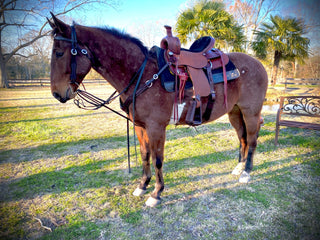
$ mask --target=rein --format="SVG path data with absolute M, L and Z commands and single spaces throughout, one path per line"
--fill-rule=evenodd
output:
M 86 110 L 97 110 L 102 107 L 104 107 L 122 117 L 126 119 L 126 120 L 130 120 L 130 119 L 122 114 L 111 108 L 107 106 L 110 102 L 107 101 L 109 100 L 104 100 L 91 94 L 86 91 L 84 91 L 79 89 L 78 88 L 77 93 L 78 98 L 74 99 L 74 104 L 80 108 Z

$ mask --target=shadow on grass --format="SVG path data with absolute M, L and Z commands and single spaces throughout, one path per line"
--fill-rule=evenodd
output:
M 4 107 L 0 107 L 0 112 L 4 113 L 8 112 L 12 112 L 12 110 L 16 110 L 23 109 L 26 111 L 28 111 L 25 109 L 32 109 L 37 108 L 42 109 L 47 107 L 58 106 L 59 106 L 59 103 L 54 103 L 56 104 L 46 104 L 34 105 L 18 106 Z
M 266 170 L 278 165 L 278 168 L 264 173 L 254 175 L 252 182 L 248 185 L 239 184 L 238 181 L 227 178 L 220 182 L 215 181 L 211 182 L 205 181 L 209 184 L 197 185 L 197 188 L 183 189 L 180 192 L 168 194 L 164 193 L 164 200 L 161 204 L 169 207 L 174 211 L 177 202 L 183 203 L 183 209 L 186 209 L 185 216 L 196 214 L 194 219 L 200 219 L 196 216 L 200 214 L 198 205 L 202 204 L 206 205 L 202 209 L 209 209 L 220 208 L 216 203 L 225 201 L 238 202 L 236 201 L 246 202 L 248 214 L 250 210 L 255 212 L 257 207 L 264 213 L 269 214 L 270 207 L 270 214 L 276 214 L 272 218 L 275 222 L 270 222 L 266 225 L 259 225 L 263 235 L 273 233 L 269 236 L 281 236 L 280 239 L 299 239 L 306 236 L 316 240 L 320 233 L 319 223 L 319 208 L 315 211 L 312 209 L 317 208 L 320 200 L 317 197 L 319 190 L 314 191 L 313 187 L 317 185 L 316 183 L 308 187 L 305 183 L 297 184 L 298 180 L 294 179 L 299 163 L 288 166 L 286 164 L 294 159 L 289 157 L 259 165 L 255 170 Z M 231 174 L 224 172 L 216 174 L 208 174 L 202 177 L 206 179 L 217 178 Z M 143 216 L 140 209 L 131 213 L 127 214 L 126 219 L 139 215 Z M 197 176 L 191 176 L 184 182 L 195 183 L 199 180 Z M 280 207 L 281 210 L 272 213 L 273 205 Z M 299 157 L 304 158 L 310 154 L 300 154 Z M 178 180 L 174 183 L 174 187 L 182 182 Z M 144 220 L 140 219 L 135 222 L 136 225 L 140 223 Z M 225 217 L 229 214 L 220 213 Z M 310 153 L 315 155 L 315 152 Z M 306 173 L 301 173 L 302 176 Z M 160 209 L 159 213 L 163 212 Z M 191 213 L 189 209 L 194 212 Z
M 13 101 L 17 101 L 32 100 L 43 100 L 48 99 L 52 100 L 52 99 L 51 95 L 50 97 L 45 97 L 29 98 L 22 98 L 24 97 L 18 98 L 13 98 L 9 99 L 9 98 L 0 99 L 0 103 L 2 101 L 8 101 L 12 102 Z M 59 104 L 61 103 L 56 103 Z
M 61 170 L 44 172 L 12 180 L 8 184 L 9 193 L 1 195 L 1 201 L 15 201 L 21 199 L 31 199 L 39 195 L 50 194 L 59 194 L 65 192 L 73 192 L 91 188 L 110 187 L 115 185 L 124 184 L 128 179 L 123 176 L 126 169 L 103 171 L 98 171 L 101 169 L 124 161 L 124 157 L 120 157 L 111 160 L 97 161 L 92 160 L 92 163 L 79 166 L 68 167 Z
M 312 146 L 310 147 L 315 147 L 320 146 L 320 131 L 308 129 L 294 128 L 289 127 L 285 128 L 281 128 L 279 133 L 278 144 L 280 148 L 283 146 L 287 146 L 288 144 L 293 145 L 297 145 L 307 147 Z
M 71 141 L 64 141 L 57 143 L 45 143 L 45 144 L 33 147 L 22 147 L 18 149 L 15 149 L 0 151 L 0 163 L 6 162 L 6 160 L 10 158 L 10 162 L 16 162 L 31 161 L 36 160 L 43 157 L 42 155 L 46 156 L 47 158 L 61 156 L 65 155 L 82 153 L 89 152 L 97 152 L 103 150 L 117 149 L 119 148 L 126 147 L 127 139 L 126 141 L 127 135 L 115 135 L 117 136 L 87 139 L 83 139 Z M 184 137 L 197 136 L 207 132 L 211 132 L 212 127 L 208 126 L 203 127 L 201 126 L 200 130 L 196 131 L 188 127 L 182 127 L 167 130 L 167 141 L 179 139 Z M 31 121 L 36 121 L 51 120 L 69 118 L 87 116 L 94 114 L 105 114 L 103 113 L 89 113 L 91 114 L 86 114 L 67 116 L 53 118 L 30 120 L 21 120 L 26 122 Z M 130 146 L 134 146 L 134 138 L 132 134 L 132 128 L 130 131 Z M 224 128 L 228 128 L 228 124 L 223 124 L 219 123 L 219 127 L 222 124 Z M 224 130 L 219 129 L 215 131 L 217 133 Z M 217 126 L 213 126 L 214 129 L 217 129 Z M 140 143 L 136 140 L 137 145 Z M 108 144 L 110 143 L 118 143 L 116 144 Z M 20 156 L 17 158 L 14 156 Z
M 129 179 L 122 179 L 122 174 L 126 169 L 107 171 L 101 171 L 95 174 L 89 172 L 96 172 L 102 168 L 114 164 L 119 164 L 126 162 L 127 157 L 124 153 L 123 157 L 118 157 L 113 159 L 96 161 L 93 159 L 89 164 L 67 168 L 60 170 L 31 175 L 24 178 L 12 180 L 9 184 L 14 190 L 7 197 L 3 197 L 8 200 L 17 200 L 23 198 L 32 198 L 38 194 L 51 193 L 60 193 L 64 191 L 76 191 L 80 189 L 91 188 L 98 188 L 102 186 L 111 186 L 113 181 L 120 185 Z M 125 149 L 126 136 L 115 136 L 111 137 L 75 141 L 63 143 L 40 145 L 42 146 L 5 151 L 1 151 L 1 156 L 2 162 L 6 160 L 6 156 L 19 156 L 19 162 L 24 161 L 33 161 L 41 158 L 41 151 L 47 157 L 52 157 L 63 156 L 64 154 L 73 155 L 89 152 L 97 152 L 105 150 L 119 149 L 119 143 Z M 199 168 L 208 164 L 219 163 L 230 160 L 230 156 L 238 154 L 238 148 L 225 151 L 213 152 L 215 153 L 194 156 L 172 161 L 165 162 L 164 169 L 164 174 L 172 173 L 195 166 Z M 189 129 L 177 128 L 168 130 L 172 136 L 177 135 L 181 138 L 186 136 L 190 136 Z M 166 184 L 172 185 L 184 183 L 198 178 L 198 175 L 192 178 L 176 179 L 165 179 Z M 138 181 L 140 175 L 136 173 L 141 166 L 132 167 L 134 174 L 130 176 L 130 181 Z M 229 172 L 224 173 L 210 174 L 207 176 L 201 176 L 202 179 L 229 174 Z M 275 148 L 269 147 L 260 148 L 258 152 L 272 152 Z M 271 163 L 265 163 L 265 166 L 254 167 L 254 171 L 262 168 L 268 168 Z M 273 139 L 264 142 L 263 145 L 273 146 Z M 261 135 L 269 135 L 274 134 L 270 131 L 264 130 Z M 105 142 L 111 142 L 116 143 L 111 145 L 104 145 Z M 79 146 L 84 146 L 77 152 L 72 151 L 79 148 Z M 222 124 L 224 127 L 229 128 L 228 124 Z M 290 140 L 288 143 L 290 147 Z
M 120 212 L 120 217 L 123 221 L 135 225 L 141 223 L 144 210 L 142 203 L 147 197 L 140 198 L 140 202 L 132 199 L 130 188 L 139 184 L 141 166 L 132 167 L 132 174 L 127 174 L 127 168 L 106 170 L 113 165 L 117 166 L 122 165 L 126 162 L 126 154 L 122 156 L 106 160 L 88 159 L 89 163 L 79 166 L 74 166 L 27 176 L 0 184 L 1 195 L 0 201 L 6 203 L 26 199 L 30 199 L 48 194 L 58 195 L 64 193 L 80 191 L 105 187 L 106 196 L 114 199 L 116 211 Z M 270 182 L 282 184 L 288 184 L 292 183 L 291 177 L 297 165 L 283 166 L 293 160 L 292 157 L 283 156 L 283 158 L 271 162 L 266 161 L 254 167 L 252 175 L 253 179 L 251 187 L 244 190 L 244 185 L 238 184 L 238 176 L 231 179 L 227 177 L 233 169 L 216 172 L 197 172 L 193 175 L 187 176 L 171 176 L 164 179 L 167 187 L 179 189 L 179 185 L 193 184 L 195 187 L 174 193 L 164 193 L 163 205 L 170 206 L 177 202 L 193 200 L 202 202 L 198 196 L 220 194 L 225 195 L 227 200 L 234 201 L 241 200 L 261 202 L 266 207 L 273 203 L 263 186 L 266 183 Z M 53 144 L 45 144 L 40 146 L 0 152 L 2 161 L 5 161 L 5 156 L 20 156 L 19 161 L 33 161 L 41 158 L 41 151 L 46 158 L 82 153 L 116 149 L 125 148 L 126 135 L 90 139 Z M 164 175 L 171 174 L 191 168 L 201 168 L 214 163 L 222 163 L 231 160 L 229 156 L 237 156 L 239 150 L 236 148 L 225 151 L 220 151 L 208 154 L 193 156 L 165 162 L 164 167 Z M 315 140 L 317 135 L 312 132 L 306 135 L 311 138 L 306 139 L 302 130 L 283 130 L 283 134 L 279 141 L 280 145 L 278 148 L 288 148 L 300 145 L 312 146 L 317 149 L 306 154 L 297 154 L 296 158 L 304 159 L 317 154 L 319 140 Z M 186 127 L 167 129 L 167 140 L 179 139 L 185 137 L 196 136 L 210 132 L 217 132 L 233 129 L 229 123 L 218 123 L 201 126 L 196 132 Z M 271 154 L 276 149 L 272 138 L 258 144 L 258 151 Z M 77 228 L 71 224 L 59 227 L 52 233 L 52 238 L 63 238 L 63 232 L 76 232 Z M 287 191 L 284 186 L 273 190 L 278 192 L 278 198 L 287 198 Z M 283 230 L 287 230 L 295 225 L 291 223 L 283 223 L 284 216 L 280 216 L 278 223 L 284 225 Z M 262 128 L 259 136 L 274 136 L 274 131 Z M 114 188 L 123 186 L 124 191 L 119 196 L 114 197 Z M 255 172 L 266 170 L 275 166 L 279 169 L 257 174 Z M 79 234 L 79 238 L 86 236 L 84 230 Z M 126 210 L 119 210 L 125 201 Z M 207 203 L 209 207 L 215 208 L 215 203 Z M 199 181 L 203 181 L 209 184 L 196 185 Z M 149 185 L 148 193 L 153 190 L 153 186 Z M 209 180 L 222 178 L 220 182 Z M 109 145 L 103 145 L 106 142 L 116 143 Z M 252 187 L 256 188 L 254 192 L 249 191 Z
M 211 122 L 195 127 L 188 126 L 186 125 L 172 126 L 168 127 L 167 131 L 166 132 L 166 140 L 168 141 L 181 138 L 188 137 L 192 136 L 193 137 L 208 133 L 217 133 L 222 132 L 228 130 L 232 130 L 234 129 L 228 121 L 228 123 L 218 122 Z M 236 132 L 234 132 L 234 133 L 236 137 Z
M 266 209 L 273 204 L 282 204 L 282 201 L 289 202 L 287 185 L 295 183 L 291 179 L 295 169 L 299 164 L 288 166 L 286 164 L 294 159 L 291 157 L 284 157 L 278 160 L 268 161 L 254 167 L 252 183 L 248 189 L 244 187 L 245 185 L 238 184 L 238 180 L 227 178 L 231 171 L 221 171 L 217 173 L 211 173 L 206 174 L 200 173 L 180 179 L 178 178 L 165 178 L 165 182 L 169 188 L 174 188 L 181 184 L 191 183 L 196 184 L 200 180 L 207 180 L 217 178 L 223 178 L 221 182 L 212 182 L 206 185 L 199 185 L 195 188 L 186 189 L 176 193 L 163 194 L 164 198 L 162 205 L 171 206 L 178 202 L 187 202 L 187 204 L 201 204 L 204 200 L 199 198 L 199 196 L 208 195 L 208 199 L 212 196 L 223 195 L 227 201 L 247 201 L 248 204 L 253 203 L 258 203 L 263 205 Z M 119 186 L 135 185 L 141 175 L 137 173 L 140 167 L 132 167 L 133 172 L 131 175 L 125 174 L 126 169 L 103 170 L 103 168 L 115 164 L 119 164 L 125 160 L 126 156 L 108 160 L 91 162 L 82 166 L 75 166 L 56 171 L 52 171 L 33 175 L 23 178 L 15 180 L 9 184 L 13 193 L 11 193 L 0 201 L 16 201 L 22 199 L 30 199 L 40 195 L 53 193 L 58 194 L 65 192 L 81 191 L 90 188 L 106 187 L 108 192 L 107 195 L 113 198 L 114 192 L 112 188 Z M 174 173 L 179 170 L 183 170 L 190 167 L 188 163 L 193 162 L 192 167 L 202 167 L 208 164 L 217 163 L 222 163 L 231 159 L 225 157 L 238 151 L 237 149 L 232 149 L 225 152 L 216 152 L 211 154 L 199 155 L 189 158 L 184 158 L 165 163 L 164 169 L 164 173 Z M 128 200 L 125 213 L 120 211 L 120 218 L 135 227 L 143 221 L 142 215 L 146 211 L 142 206 L 133 206 L 142 203 L 140 202 L 131 203 L 133 197 L 129 196 L 132 193 L 127 190 L 117 198 Z M 308 236 L 313 236 L 318 233 L 309 231 L 320 231 L 308 224 L 303 230 L 294 229 L 296 222 L 288 216 L 278 213 L 276 221 L 279 229 L 273 230 L 277 233 L 284 232 L 289 229 L 293 229 L 291 233 L 286 233 L 285 237 L 291 236 L 300 237 L 307 233 Z M 73 234 L 78 233 L 80 238 L 86 236 L 86 232 L 77 230 L 71 223 L 57 228 L 54 232 L 49 234 L 50 239 L 59 238 L 70 236 L 68 232 Z M 312 199 L 304 199 L 304 205 L 293 210 L 299 224 L 303 222 L 301 219 L 311 211 L 305 206 L 317 206 L 311 203 Z M 316 150 L 305 154 L 297 154 L 297 158 L 303 159 L 313 155 L 317 154 Z M 215 208 L 217 203 L 208 200 L 205 205 L 210 208 Z M 277 169 L 258 174 L 254 174 L 255 171 L 261 171 L 269 169 L 277 165 Z M 287 143 L 286 148 L 295 145 L 294 140 L 290 139 Z M 310 222 L 314 223 L 316 219 L 315 215 L 309 215 Z M 299 190 L 303 186 L 296 186 L 297 191 L 293 193 L 300 195 Z M 272 182 L 271 187 L 271 192 L 265 191 L 270 189 L 265 184 Z M 273 144 L 273 140 L 269 140 L 263 143 L 269 145 Z M 153 186 L 149 186 L 148 192 L 152 191 Z M 123 201 L 118 203 L 117 207 L 121 207 Z M 106 230 L 110 225 L 108 222 L 105 227 Z M 275 193 L 278 199 L 274 200 Z M 273 150 L 262 150 L 267 152 Z M 297 209 L 300 211 L 297 216 Z M 124 140 L 123 135 L 120 139 Z M 290 208 L 284 204 L 284 207 Z M 97 225 L 93 228 L 99 228 Z M 143 200 L 147 198 L 146 195 Z
M 14 121 L 10 121 L 2 122 L 0 124 L 1 127 L 1 124 L 8 124 L 19 123 L 36 122 L 50 121 L 53 120 L 66 119 L 71 118 L 84 117 L 98 115 L 104 115 L 112 113 L 110 112 L 93 112 L 95 113 L 81 114 L 77 114 L 69 115 L 58 117 L 46 118 L 28 119 Z
M 278 160 L 271 161 L 267 161 L 254 167 L 252 173 L 252 182 L 256 183 L 257 182 L 263 181 L 267 179 L 281 179 L 282 176 L 290 176 L 294 174 L 295 168 L 297 166 L 301 163 L 289 166 L 281 167 L 281 166 L 292 161 L 294 159 L 290 158 L 285 158 Z M 231 174 L 232 168 L 230 171 L 226 171 L 220 172 L 201 175 L 194 175 L 188 176 L 181 178 L 176 179 L 172 178 L 167 178 L 165 182 L 173 187 L 177 185 L 182 184 L 196 182 L 207 179 L 220 178 Z M 226 181 L 208 186 L 199 186 L 197 190 L 189 192 L 185 195 L 193 194 L 197 192 L 203 192 L 210 189 L 215 188 L 219 189 L 225 187 L 229 186 L 230 184 L 234 184 L 238 183 L 239 176 L 234 176 L 237 180 Z M 304 154 L 300 154 L 298 157 L 303 159 L 309 157 L 309 156 L 318 153 L 315 151 L 310 153 Z M 260 171 L 274 167 L 275 165 L 278 169 L 258 174 L 254 173 Z M 242 183 L 238 185 L 243 186 Z M 181 195 L 180 193 L 176 195 Z M 199 165 L 196 166 L 199 167 Z
M 89 163 L 79 166 L 75 166 L 64 168 L 60 170 L 55 170 L 36 174 L 8 181 L 6 188 L 11 190 L 6 194 L 2 195 L 3 201 L 9 201 L 23 199 L 30 199 L 36 196 L 51 193 L 73 192 L 89 188 L 112 187 L 130 182 L 132 183 L 137 182 L 140 177 L 140 166 L 131 167 L 132 171 L 132 174 L 127 174 L 127 169 L 103 170 L 113 165 L 119 165 L 124 164 L 127 160 L 127 155 L 107 160 L 97 160 L 88 158 Z M 228 154 L 236 150 L 232 150 L 225 152 L 216 152 L 212 154 L 198 155 L 191 158 L 186 158 L 166 163 L 164 173 L 173 173 L 179 170 L 190 168 L 189 162 L 192 161 L 196 162 L 197 167 L 204 166 L 210 163 L 228 161 L 227 157 L 223 157 L 224 154 Z M 168 180 L 168 184 L 175 184 L 173 180 Z M 123 140 L 121 136 L 120 141 Z
M 72 141 L 63 142 L 55 143 L 49 143 L 38 146 L 32 147 L 28 147 L 16 149 L 0 151 L 0 163 L 8 162 L 8 158 L 11 163 L 18 162 L 32 161 L 46 157 L 45 158 L 59 157 L 72 154 L 73 155 L 89 152 L 97 152 L 105 150 L 118 149 L 126 146 L 126 136 L 120 135 L 119 136 L 105 137 L 89 139 L 84 139 Z

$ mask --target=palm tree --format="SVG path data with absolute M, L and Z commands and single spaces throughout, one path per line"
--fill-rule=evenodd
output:
M 256 38 L 252 45 L 253 49 L 258 57 L 263 59 L 266 58 L 268 51 L 272 51 L 274 55 L 273 60 L 273 65 L 271 81 L 272 85 L 276 85 L 277 76 L 280 60 L 294 61 L 298 61 L 303 64 L 303 60 L 309 56 L 309 48 L 310 40 L 302 35 L 306 34 L 306 27 L 302 19 L 298 19 L 291 17 L 283 18 L 277 15 L 270 18 L 271 22 L 269 23 L 263 23 L 261 29 L 255 32 Z
M 230 48 L 234 51 L 243 51 L 243 44 L 245 40 L 245 37 L 242 30 L 242 27 L 237 24 L 232 15 L 225 11 L 223 2 L 219 2 L 204 0 L 199 0 L 193 7 L 182 12 L 178 17 L 175 29 L 179 38 L 182 43 L 186 43 L 188 40 L 192 40 L 197 39 L 203 36 L 211 36 L 215 38 L 217 48 Z

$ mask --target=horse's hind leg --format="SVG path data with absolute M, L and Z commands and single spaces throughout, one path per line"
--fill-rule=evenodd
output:
M 247 146 L 247 141 L 246 128 L 241 111 L 237 105 L 235 105 L 231 112 L 228 113 L 229 119 L 231 124 L 235 129 L 237 133 L 240 144 L 239 151 L 239 162 L 238 164 L 232 172 L 232 174 L 236 175 L 240 175 L 244 169 L 245 167 L 245 163 L 246 159 L 245 155 Z
M 240 177 L 239 182 L 245 183 L 249 182 L 250 178 L 250 173 L 253 167 L 253 157 L 257 144 L 258 132 L 259 134 L 261 120 L 260 117 L 260 112 L 255 114 L 252 114 L 250 110 L 246 111 L 247 110 L 242 110 L 244 121 L 246 126 L 247 144 L 245 152 L 245 156 L 246 160 L 245 168 Z
M 140 149 L 142 161 L 143 171 L 143 173 L 141 181 L 139 185 L 133 193 L 134 196 L 141 196 L 146 193 L 147 187 L 151 179 L 150 157 L 150 155 L 149 140 L 145 129 L 141 127 L 135 127 L 136 133 L 136 134 L 140 143 Z

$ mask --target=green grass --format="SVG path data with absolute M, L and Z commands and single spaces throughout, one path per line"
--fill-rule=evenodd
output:
M 154 208 L 147 208 L 144 204 L 155 183 L 154 177 L 144 197 L 134 197 L 132 193 L 139 183 L 141 175 L 140 156 L 137 165 L 134 156 L 132 129 L 130 138 L 132 159 L 132 173 L 127 172 L 126 137 L 126 121 L 103 109 L 96 111 L 86 111 L 79 109 L 71 103 L 59 104 L 51 96 L 48 88 L 0 90 L 0 239 L 320 239 L 320 217 L 320 133 L 315 131 L 281 127 L 278 147 L 274 147 L 275 117 L 276 111 L 263 111 L 265 123 L 260 132 L 250 184 L 239 184 L 238 177 L 230 174 L 237 163 L 238 153 L 238 139 L 226 115 L 213 123 L 200 126 L 195 129 L 184 126 L 168 126 L 167 131 L 164 170 L 165 189 L 162 195 L 162 204 Z M 112 89 L 102 85 L 88 90 L 106 97 Z M 118 103 L 114 102 L 113 107 L 119 109 Z M 50 227 L 50 231 L 42 226 Z

